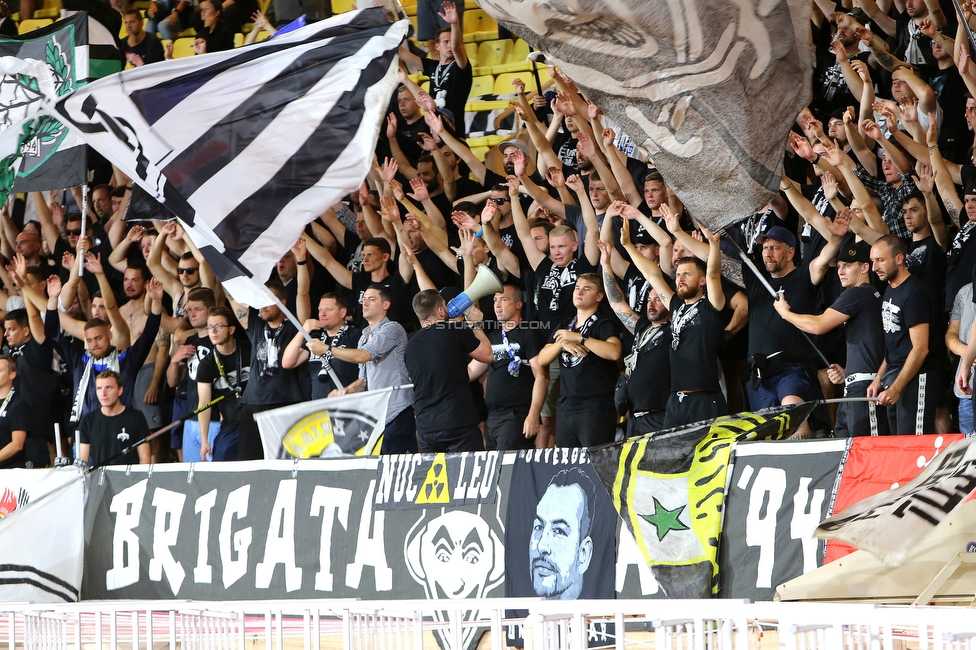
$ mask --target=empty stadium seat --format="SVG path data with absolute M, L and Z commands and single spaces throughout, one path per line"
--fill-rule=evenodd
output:
M 59 2 L 56 6 L 35 9 L 34 15 L 34 19 L 49 18 L 56 21 L 60 17 L 61 7 Z
M 498 23 L 481 9 L 467 9 L 464 13 L 464 42 L 474 42 L 497 39 L 498 37 Z
M 35 18 L 21 21 L 18 27 L 18 34 L 22 35 L 40 28 L 45 27 L 53 23 L 53 20 L 49 18 Z
M 496 40 L 484 41 L 478 44 L 478 59 L 479 65 L 490 66 L 507 62 L 507 60 L 512 51 L 513 45 L 511 40 L 506 39 L 502 40 Z
M 531 50 L 528 43 L 521 39 L 517 39 L 514 43 L 512 48 L 503 61 L 498 64 L 493 65 L 492 73 L 496 75 L 512 72 L 530 71 L 532 63 L 525 59 Z
M 353 9 L 353 5 L 355 4 L 355 0 L 332 0 L 332 10 L 333 14 L 339 14 L 347 12 Z
M 525 74 L 512 72 L 514 73 L 505 73 L 498 75 L 495 79 L 492 92 L 496 95 L 514 95 L 516 92 L 512 83 L 516 78 L 520 78 L 525 82 L 527 91 L 533 90 L 534 84 L 533 79 L 527 78 Z
M 177 38 L 173 44 L 173 58 L 182 58 L 194 56 L 193 43 L 194 45 L 195 38 Z
M 234 48 L 244 46 L 245 38 L 244 34 L 240 33 L 235 33 L 234 38 Z
M 490 94 L 493 92 L 494 82 L 494 78 L 490 75 L 474 77 L 469 95 L 472 98 Z

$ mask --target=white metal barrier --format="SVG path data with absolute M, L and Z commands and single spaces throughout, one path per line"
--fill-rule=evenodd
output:
M 976 610 L 958 607 L 889 607 L 866 604 L 788 603 L 754 603 L 724 600 L 675 601 L 659 600 L 547 601 L 536 599 L 484 599 L 476 601 L 253 601 L 231 602 L 148 601 L 85 602 L 66 605 L 0 604 L 0 650 L 29 649 L 79 650 L 83 648 L 168 649 L 215 648 L 241 650 L 247 647 L 315 649 L 342 647 L 351 650 L 390 648 L 421 650 L 435 633 L 451 648 L 460 648 L 466 635 L 487 631 L 491 637 L 480 647 L 505 648 L 505 626 L 517 626 L 528 650 L 585 650 L 592 643 L 621 650 L 760 650 L 763 635 L 777 635 L 782 650 L 976 650 Z M 527 610 L 527 615 L 504 618 L 507 610 Z M 455 608 L 462 604 L 477 610 Z

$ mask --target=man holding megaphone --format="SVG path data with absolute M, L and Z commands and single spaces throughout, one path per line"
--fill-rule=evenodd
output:
M 448 306 L 441 295 L 434 289 L 426 289 L 415 295 L 412 304 L 422 328 L 408 341 L 404 358 L 407 369 L 414 385 L 414 405 L 419 449 L 420 453 L 473 451 L 484 450 L 484 444 L 469 384 L 467 367 L 471 358 L 486 364 L 492 361 L 491 346 L 484 332 L 479 328 L 473 329 L 464 323 L 449 320 Z M 481 296 L 463 295 L 468 302 Z

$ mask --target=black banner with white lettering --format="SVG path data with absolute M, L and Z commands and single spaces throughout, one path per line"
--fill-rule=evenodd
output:
M 501 453 L 496 451 L 465 454 L 425 454 L 380 456 L 376 474 L 377 488 L 374 500 L 374 507 L 379 510 L 394 510 L 486 504 L 495 502 L 500 468 Z
M 770 442 L 740 443 L 736 445 L 725 501 L 725 515 L 719 551 L 719 563 L 721 567 L 719 596 L 725 598 L 745 598 L 755 601 L 771 601 L 778 585 L 818 567 L 822 562 L 824 542 L 813 538 L 812 533 L 819 523 L 829 515 L 832 494 L 839 479 L 839 467 L 849 440 L 825 440 L 796 443 Z

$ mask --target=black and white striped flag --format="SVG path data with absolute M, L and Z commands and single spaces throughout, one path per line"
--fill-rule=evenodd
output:
M 290 249 L 307 224 L 360 185 L 369 170 L 381 122 L 397 83 L 397 49 L 407 32 L 407 20 L 392 23 L 379 7 L 339 15 L 254 46 L 131 69 L 89 84 L 57 102 L 55 114 L 179 218 L 226 288 L 239 301 L 256 307 L 272 304 L 263 282 L 278 259 Z

